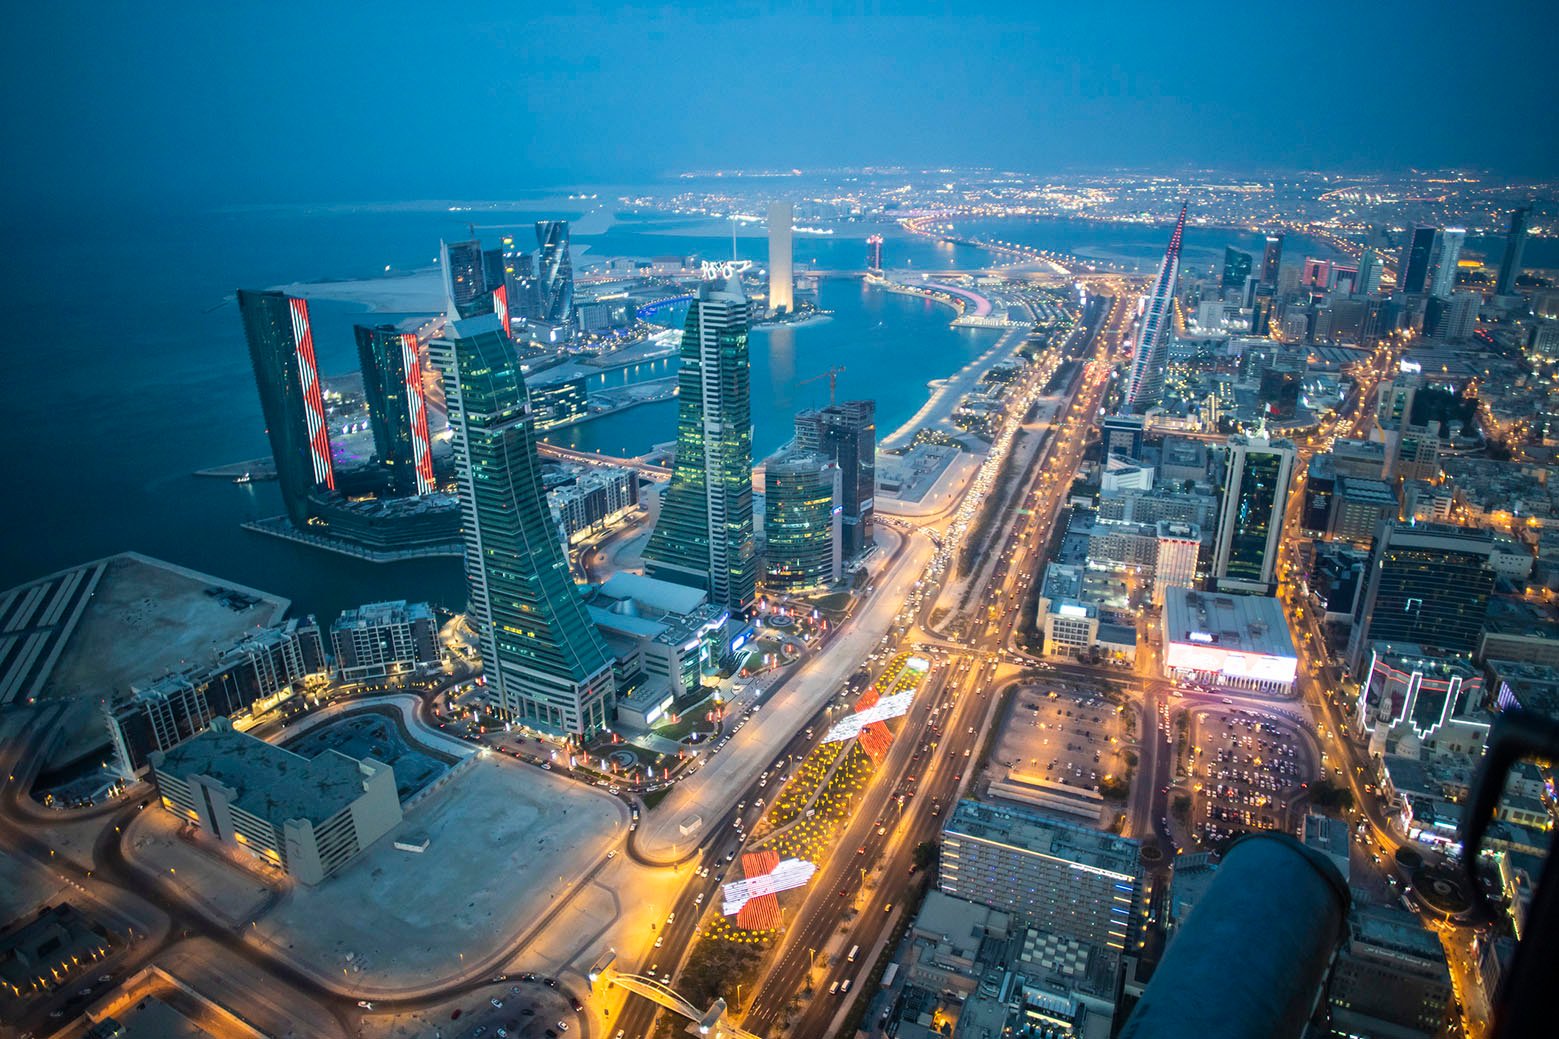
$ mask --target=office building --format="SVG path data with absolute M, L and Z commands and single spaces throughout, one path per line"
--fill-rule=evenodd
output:
M 1274 289 L 1277 285 L 1281 264 L 1283 241 L 1283 234 L 1267 235 L 1265 242 L 1260 280 L 1264 284 Z
M 1140 414 L 1159 402 L 1167 360 L 1167 342 L 1173 321 L 1173 313 L 1186 211 L 1183 204 L 1142 318 L 1132 362 L 1126 394 L 1127 411 Z
M 1383 642 L 1420 645 L 1443 653 L 1471 653 L 1476 650 L 1496 578 L 1490 560 L 1496 548 L 1492 531 L 1431 523 L 1408 525 L 1387 522 L 1378 533 L 1372 551 L 1365 587 L 1355 611 L 1348 658 L 1356 673 L 1372 643 Z
M 538 246 L 536 257 L 537 320 L 564 327 L 572 326 L 574 318 L 574 286 L 571 253 L 569 247 L 569 225 L 567 221 L 538 221 L 535 226 Z
M 616 661 L 618 671 L 617 724 L 646 730 L 682 709 L 697 706 L 714 690 L 704 682 L 716 682 L 721 662 L 729 659 L 728 611 L 710 603 L 705 591 L 620 570 L 589 594 L 586 601 L 590 617 L 600 631 Z
M 1383 266 L 1378 252 L 1372 248 L 1365 248 L 1360 257 L 1358 272 L 1353 291 L 1355 295 L 1368 296 L 1380 292 L 1383 270 Z
M 331 634 L 337 671 L 341 681 L 350 683 L 389 678 L 437 666 L 441 659 L 436 618 L 427 603 L 409 603 L 403 600 L 370 604 L 343 612 L 332 625 Z
M 1393 907 L 1356 904 L 1348 914 L 1346 938 L 1334 961 L 1326 990 L 1329 1034 L 1340 1039 L 1354 1039 L 1359 1036 L 1384 1039 L 1447 1039 L 1458 1032 L 1454 987 L 1440 936 L 1424 926 L 1414 914 Z
M 534 255 L 518 247 L 513 236 L 507 234 L 502 237 L 502 248 L 509 309 L 512 318 L 527 322 L 538 319 L 540 315 L 540 295 Z
M 456 458 L 469 595 L 469 617 L 478 634 L 489 698 L 494 708 L 517 722 L 557 734 L 589 735 L 603 728 L 612 717 L 614 685 L 611 657 L 580 601 L 542 490 L 526 389 L 511 344 L 492 317 L 454 324 L 448 337 L 434 340 L 429 349 L 434 365 L 442 372 Z
M 777 202 L 770 205 L 768 213 L 769 237 L 768 284 L 768 305 L 770 312 L 778 314 L 794 312 L 793 231 L 794 206 L 787 202 Z
M 323 393 L 316 360 L 307 301 L 278 292 L 238 290 L 237 297 L 274 460 L 277 480 L 288 518 L 295 528 L 304 528 L 314 507 L 311 498 L 318 492 L 334 491 L 335 480 Z
M 880 273 L 883 269 L 883 235 L 874 234 L 867 237 L 867 267 L 869 271 Z
M 1201 544 L 1201 530 L 1193 524 L 1159 521 L 1155 526 L 1157 547 L 1153 583 L 1153 601 L 1155 605 L 1162 605 L 1167 588 L 1195 588 L 1198 557 Z
M 392 493 L 403 496 L 427 494 L 436 490 L 418 337 L 385 324 L 372 328 L 353 326 L 377 458 L 389 473 Z
M 1331 275 L 1331 265 L 1329 261 L 1312 258 L 1306 258 L 1301 268 L 1300 283 L 1303 287 L 1324 291 L 1329 287 Z
M 944 894 L 1006 912 L 1025 924 L 1064 937 L 1123 949 L 1133 931 L 1141 891 L 1138 842 L 1073 823 L 1053 819 L 1027 807 L 989 804 L 965 799 L 956 805 L 944 827 L 937 888 Z
M 1283 520 L 1296 452 L 1290 440 L 1232 434 L 1226 448 L 1219 523 L 1214 545 L 1212 575 L 1220 589 L 1266 593 L 1274 584 Z
M 1240 689 L 1285 696 L 1292 690 L 1299 661 L 1279 599 L 1264 596 L 1199 592 L 1182 588 L 1168 588 L 1165 595 L 1163 612 L 1164 664 L 1166 676 L 1218 688 Z
M 1523 254 L 1530 227 L 1532 210 L 1529 206 L 1512 210 L 1505 249 L 1496 280 L 1495 295 L 1508 296 L 1516 294 L 1518 280 L 1522 272 Z
M 1423 325 L 1424 338 L 1448 341 L 1464 341 L 1471 338 L 1475 330 L 1481 299 L 1478 294 L 1470 292 L 1459 292 L 1449 295 L 1438 295 L 1430 297 L 1426 303 Z
M 1248 278 L 1252 276 L 1254 257 L 1250 254 L 1226 245 L 1220 285 L 1222 297 L 1227 298 L 1231 293 L 1242 294 Z
M 440 241 L 440 266 L 443 277 L 446 313 L 451 321 L 477 316 L 491 310 L 491 300 L 486 281 L 482 248 L 479 239 L 452 243 Z
M 770 593 L 789 594 L 822 589 L 840 578 L 839 514 L 836 510 L 841 481 L 839 468 L 820 454 L 795 452 L 770 457 L 765 463 L 764 553 L 765 587 Z
M 1455 289 L 1457 272 L 1461 253 L 1466 235 L 1465 228 L 1446 228 L 1438 235 L 1437 248 L 1429 290 L 1429 295 L 1437 297 L 1450 296 Z
M 751 307 L 736 276 L 706 280 L 689 308 L 680 353 L 677 447 L 672 476 L 662 496 L 660 515 L 644 552 L 646 574 L 708 590 L 713 602 L 741 615 L 754 603 L 759 563 L 754 534 L 752 480 L 752 432 L 748 332 Z
M 841 483 L 841 529 L 840 552 L 844 561 L 855 559 L 874 545 L 874 499 L 876 484 L 876 447 L 875 402 L 871 400 L 848 400 L 823 408 L 799 412 L 794 421 L 795 445 L 798 450 L 820 453 L 839 468 Z
M 1145 426 L 1145 419 L 1140 415 L 1122 415 L 1104 416 L 1101 421 L 1101 462 L 1107 462 L 1112 455 L 1133 460 L 1141 460 Z
M 1336 477 L 1331 502 L 1331 508 L 1324 531 L 1332 539 L 1367 545 L 1371 543 L 1383 522 L 1397 520 L 1399 509 L 1398 499 L 1391 487 L 1383 480 L 1344 474 Z
M 319 884 L 400 823 L 403 815 L 391 766 L 368 758 L 357 760 L 332 749 L 310 759 L 235 730 L 226 718 L 217 718 L 208 730 L 169 751 L 152 754 L 152 769 L 162 806 L 224 843 L 247 852 L 309 885 Z
M 1414 228 L 1404 246 L 1399 263 L 1397 289 L 1405 294 L 1425 294 L 1429 289 L 1432 279 L 1434 259 L 1437 253 L 1439 233 L 1436 227 L 1420 225 Z
M 1419 741 L 1430 739 L 1443 726 L 1457 720 L 1464 722 L 1484 708 L 1484 678 L 1465 653 L 1445 653 L 1412 643 L 1374 642 L 1371 646 L 1361 675 L 1353 722 L 1358 733 L 1369 734 L 1378 730 L 1378 741 L 1395 743 L 1409 728 Z

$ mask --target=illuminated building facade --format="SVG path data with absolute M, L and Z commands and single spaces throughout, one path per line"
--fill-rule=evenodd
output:
M 480 240 L 451 243 L 440 241 L 440 265 L 443 276 L 446 301 L 446 310 L 451 320 L 473 317 L 489 309 L 485 276 L 484 260 Z
M 1220 286 L 1225 297 L 1231 292 L 1243 292 L 1246 280 L 1252 276 L 1254 257 L 1250 254 L 1236 249 L 1231 246 L 1226 246 Z
M 307 302 L 278 292 L 238 290 L 238 301 L 283 501 L 291 523 L 300 528 L 306 525 L 312 510 L 311 496 L 320 491 L 334 491 L 335 481 L 323 395 L 316 359 Z
M 1167 357 L 1167 342 L 1173 321 L 1173 312 L 1186 211 L 1183 205 L 1142 318 L 1132 363 L 1126 402 L 1130 411 L 1140 413 L 1157 403 L 1162 389 Z
M 1166 676 L 1220 688 L 1229 688 L 1284 695 L 1292 690 L 1299 662 L 1279 599 L 1263 596 L 1208 593 L 1173 587 L 1165 590 L 1163 614 L 1164 662 Z
M 450 338 L 434 339 L 429 351 L 443 377 L 458 471 L 471 621 L 478 632 L 489 698 L 494 708 L 520 723 L 557 734 L 588 735 L 603 729 L 612 716 L 615 689 L 611 657 L 577 593 L 543 492 L 526 389 L 511 345 L 493 317 L 454 324 Z
M 392 325 L 374 327 L 353 326 L 378 462 L 389 471 L 393 493 L 404 496 L 428 494 L 436 490 L 419 343 L 415 334 L 397 331 Z
M 765 495 L 764 534 L 765 588 L 773 593 L 790 594 L 823 588 L 840 578 L 839 498 L 840 469 L 819 454 L 798 452 L 772 457 L 765 462 Z
M 878 272 L 883 271 L 883 236 L 874 233 L 867 238 L 867 266 L 869 271 Z
M 797 449 L 819 453 L 837 465 L 841 480 L 839 505 L 841 509 L 840 554 L 847 561 L 855 558 L 873 545 L 876 449 L 875 402 L 871 400 L 851 400 L 798 413 L 794 422 L 795 442 Z
M 1524 249 L 1530 226 L 1532 207 L 1521 207 L 1511 212 L 1508 235 L 1495 286 L 1495 295 L 1511 295 L 1516 293 L 1516 283 L 1522 271 Z
M 1214 545 L 1212 574 L 1220 589 L 1264 593 L 1274 584 L 1283 516 L 1297 450 L 1290 441 L 1259 436 L 1232 435 L 1229 439 L 1226 450 L 1219 525 Z
M 1283 234 L 1267 236 L 1264 247 L 1263 257 L 1260 281 L 1270 287 L 1276 287 L 1281 266 L 1283 243 Z
M 1399 264 L 1398 291 L 1409 294 L 1423 294 L 1429 289 L 1439 233 L 1437 228 L 1430 226 L 1416 226 L 1403 249 Z
M 672 476 L 662 496 L 660 516 L 643 555 L 647 575 L 708 590 L 712 602 L 738 615 L 754 603 L 759 565 L 754 532 L 752 480 L 752 434 L 748 332 L 751 306 L 742 290 L 738 272 L 726 277 L 717 272 L 703 284 L 687 315 L 680 354 L 677 447 Z
M 1409 525 L 1388 522 L 1382 527 L 1373 547 L 1365 586 L 1354 615 L 1348 658 L 1356 671 L 1364 663 L 1368 648 L 1375 642 L 1420 645 L 1442 653 L 1472 654 L 1478 647 L 1496 577 L 1490 562 L 1494 549 L 1494 534 L 1486 529 L 1472 529 L 1432 523 Z

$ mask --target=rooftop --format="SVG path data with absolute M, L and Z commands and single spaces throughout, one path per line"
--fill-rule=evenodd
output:
M 232 804 L 279 827 L 289 819 L 304 819 L 320 824 L 354 802 L 363 792 L 366 764 L 371 769 L 387 767 L 371 759 L 357 760 L 330 749 L 311 760 L 233 729 L 227 719 L 217 718 L 208 730 L 153 758 L 156 770 L 182 778 L 206 775 L 234 791 Z
M 1163 616 L 1163 630 L 1168 641 L 1208 646 L 1266 656 L 1295 657 L 1296 653 L 1279 600 L 1271 597 L 1199 592 L 1184 588 L 1166 588 Z
M 1021 806 L 995 805 L 964 799 L 959 803 L 946 824 L 945 831 L 1071 864 L 1097 869 L 1124 879 L 1135 879 L 1138 874 L 1139 843 L 1133 840 L 1052 818 Z

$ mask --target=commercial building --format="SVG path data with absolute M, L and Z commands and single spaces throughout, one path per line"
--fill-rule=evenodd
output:
M 459 242 L 440 242 L 440 266 L 445 294 L 445 309 L 450 321 L 473 317 L 492 311 L 490 290 L 487 284 L 482 248 L 479 239 Z
M 490 702 L 514 721 L 557 734 L 587 735 L 602 729 L 612 717 L 614 685 L 611 657 L 579 598 L 543 493 L 526 388 L 511 344 L 494 317 L 455 324 L 447 337 L 432 341 L 430 358 L 442 374 L 454 443 L 461 503 L 470 619 L 478 634 Z
M 305 528 L 313 510 L 311 499 L 316 492 L 335 490 L 335 481 L 329 435 L 307 301 L 272 291 L 238 290 L 237 297 L 274 461 L 278 484 L 288 518 L 294 527 Z
M 1496 577 L 1490 563 L 1494 548 L 1493 532 L 1438 524 L 1408 525 L 1385 523 L 1373 547 L 1365 586 L 1355 613 L 1347 660 L 1357 672 L 1373 642 L 1421 645 L 1445 653 L 1472 653 L 1477 647 Z
M 1195 588 L 1198 558 L 1201 545 L 1201 530 L 1193 524 L 1160 521 L 1155 525 L 1157 548 L 1154 572 L 1153 599 L 1154 605 L 1163 605 L 1166 589 L 1177 587 L 1182 588 Z
M 1431 296 L 1426 304 L 1423 323 L 1423 334 L 1426 339 L 1462 342 L 1470 339 L 1474 333 L 1481 300 L 1479 294 L 1468 292 L 1457 292 Z
M 1439 231 L 1436 227 L 1420 225 L 1414 228 L 1404 246 L 1399 262 L 1397 287 L 1399 291 L 1408 294 L 1425 294 L 1428 290 L 1432 279 L 1433 263 L 1437 250 Z
M 1331 497 L 1331 509 L 1324 530 L 1332 539 L 1368 545 L 1384 522 L 1397 520 L 1399 509 L 1398 500 L 1393 490 L 1382 480 L 1340 474 L 1335 481 L 1335 491 Z M 1307 508 L 1310 503 L 1310 490 L 1307 486 Z
M 320 629 L 313 617 L 291 620 L 248 634 L 208 665 L 196 665 L 163 675 L 150 683 L 132 683 L 129 698 L 110 702 L 104 709 L 119 772 L 127 778 L 143 773 L 152 752 L 169 750 L 206 729 L 216 717 L 240 717 L 265 711 L 292 696 L 305 681 L 325 674 L 327 666 Z
M 527 389 L 531 408 L 533 426 L 538 431 L 545 431 L 581 421 L 589 416 L 588 381 L 590 375 L 577 371 L 573 366 L 560 365 L 526 376 Z
M 769 242 L 768 277 L 768 306 L 770 311 L 777 314 L 792 313 L 794 308 L 793 236 L 794 206 L 787 202 L 776 202 L 769 205 L 768 216 Z
M 1226 448 L 1219 523 L 1213 551 L 1212 576 L 1220 589 L 1265 593 L 1274 586 L 1283 521 L 1296 453 L 1293 442 L 1262 436 L 1231 435 Z
M 319 884 L 399 823 L 403 818 L 392 768 L 370 758 L 357 760 L 330 749 L 311 760 L 235 730 L 227 719 L 217 718 L 208 730 L 169 751 L 152 754 L 153 773 L 163 807 L 194 823 L 220 841 L 242 849 L 310 885 Z
M 867 267 L 869 271 L 878 272 L 883 271 L 883 237 L 877 233 L 867 237 Z
M 791 594 L 824 588 L 838 580 L 841 573 L 840 469 L 822 455 L 803 451 L 776 455 L 765 461 L 764 534 L 765 588 L 772 593 Z
M 537 320 L 561 327 L 572 326 L 574 319 L 574 285 L 571 254 L 569 247 L 569 225 L 567 221 L 538 221 L 535 226 L 537 242 L 536 265 Z
M 1131 412 L 1140 414 L 1157 403 L 1162 390 L 1167 357 L 1166 352 L 1170 329 L 1173 323 L 1173 310 L 1186 212 L 1183 205 L 1150 294 L 1135 347 L 1126 394 L 1126 405 Z
M 371 328 L 359 325 L 354 330 L 366 400 L 378 461 L 389 473 L 392 492 L 405 496 L 427 494 L 436 489 L 419 343 L 415 333 L 398 331 L 395 326 L 382 325 Z
M 1277 286 L 1281 264 L 1284 235 L 1280 233 L 1275 235 L 1268 235 L 1265 241 L 1260 279 L 1263 284 L 1273 288 Z
M 1270 597 L 1196 592 L 1188 589 L 1171 588 L 1166 591 L 1163 614 L 1164 664 L 1167 676 L 1216 687 L 1242 689 L 1285 695 L 1292 691 L 1299 664 L 1280 600 Z
M 1119 456 L 1134 460 L 1141 460 L 1145 426 L 1145 419 L 1140 415 L 1112 415 L 1101 418 L 1101 463 L 1107 462 L 1111 456 Z
M 1135 918 L 1141 892 L 1138 842 L 1075 824 L 1056 820 L 1021 806 L 998 806 L 965 799 L 955 807 L 944 828 L 937 887 L 942 893 L 1010 913 L 1016 921 L 1060 936 L 1122 949 L 1136 928 Z
M 1222 297 L 1228 298 L 1231 293 L 1242 294 L 1247 279 L 1252 276 L 1254 257 L 1250 254 L 1226 245 L 1220 285 Z
M 800 450 L 816 452 L 833 461 L 840 471 L 841 555 L 845 561 L 854 560 L 873 545 L 874 500 L 876 485 L 876 449 L 875 400 L 847 400 L 824 408 L 802 411 L 794 418 L 795 446 Z
M 573 542 L 604 531 L 638 504 L 638 476 L 635 470 L 621 467 L 591 469 L 575 478 L 571 483 L 547 491 L 548 506 L 563 533 L 564 541 Z
M 1457 271 L 1466 234 L 1465 228 L 1447 228 L 1439 233 L 1433 271 L 1430 281 L 1428 292 L 1431 297 L 1449 297 L 1455 289 Z
M 1371 646 L 1366 670 L 1360 675 L 1360 687 L 1353 723 L 1361 734 L 1383 727 L 1386 731 L 1406 726 L 1420 740 L 1427 739 L 1455 717 L 1480 709 L 1484 701 L 1484 676 L 1473 668 L 1469 655 L 1443 653 L 1410 643 L 1375 642 Z
M 751 308 L 736 274 L 703 282 L 688 311 L 680 353 L 677 445 L 673 473 L 662 498 L 660 515 L 644 552 L 646 574 L 708 590 L 712 601 L 739 615 L 750 608 L 755 599 L 759 562 L 754 533 L 752 478 L 752 429 L 748 333 Z
M 409 603 L 402 600 L 369 604 L 342 613 L 332 625 L 331 634 L 337 671 L 343 682 L 354 682 L 398 676 L 439 664 L 441 658 L 436 617 L 427 603 Z
M 1395 908 L 1356 904 L 1347 917 L 1348 933 L 1332 967 L 1327 993 L 1330 1035 L 1345 1039 L 1362 1036 L 1396 1039 L 1445 1039 L 1456 1032 L 1455 994 L 1440 936 L 1425 928 L 1415 915 Z
M 1517 282 L 1522 272 L 1524 248 L 1530 228 L 1532 210 L 1530 206 L 1515 209 L 1511 212 L 1507 240 L 1495 285 L 1495 296 L 1508 296 L 1516 294 Z

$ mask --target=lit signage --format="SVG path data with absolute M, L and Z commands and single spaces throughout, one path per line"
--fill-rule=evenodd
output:
M 1292 656 L 1278 656 L 1240 652 L 1217 646 L 1193 644 L 1188 642 L 1171 642 L 1167 648 L 1166 663 L 1170 668 L 1218 674 L 1226 677 L 1274 683 L 1292 683 L 1297 672 L 1297 659 Z
M 1073 604 L 1066 604 L 1059 607 L 1058 613 L 1063 617 L 1074 618 L 1086 618 L 1088 615 L 1088 609 L 1084 606 Z
M 724 884 L 722 910 L 726 916 L 736 915 L 751 900 L 804 886 L 816 872 L 817 866 L 812 863 L 796 859 L 786 859 L 779 862 L 771 871 Z
M 1188 633 L 1188 638 L 1194 642 L 1206 644 L 1211 644 L 1217 641 L 1214 635 L 1205 632 L 1193 631 Z
M 701 261 L 701 278 L 706 281 L 727 280 L 751 269 L 753 265 L 751 261 Z

